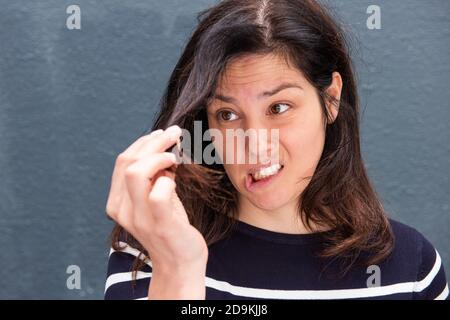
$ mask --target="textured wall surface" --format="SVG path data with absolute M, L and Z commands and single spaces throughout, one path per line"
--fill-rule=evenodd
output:
M 66 25 L 66 9 L 72 2 L 63 0 L 5 1 L 0 2 L 0 245 L 0 298 L 40 298 L 97 299 L 103 297 L 108 250 L 107 238 L 113 223 L 105 218 L 104 210 L 115 157 L 150 126 L 165 84 L 196 21 L 196 12 L 216 2 L 204 0 L 187 1 L 175 0 L 92 1 L 80 0 L 76 2 L 81 8 L 81 30 L 67 30 Z M 357 68 L 362 106 L 362 145 L 367 167 L 387 210 L 391 216 L 416 228 L 432 241 L 441 254 L 449 275 L 450 269 L 450 132 L 449 128 L 450 74 L 450 2 L 446 0 L 397 0 L 393 1 L 329 0 L 330 6 L 334 8 L 356 40 L 353 53 Z M 372 4 L 381 6 L 382 30 L 368 30 L 366 8 Z M 66 286 L 66 267 L 74 264 L 81 268 L 81 290 L 69 290 Z

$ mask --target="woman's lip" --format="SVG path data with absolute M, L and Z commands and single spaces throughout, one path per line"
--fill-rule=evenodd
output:
M 279 171 L 275 174 L 266 179 L 261 180 L 254 182 L 252 176 L 248 173 L 246 176 L 245 184 L 248 191 L 253 192 L 260 188 L 264 187 L 271 183 L 275 179 L 279 176 L 282 171 L 284 167 L 285 166 L 282 166 Z

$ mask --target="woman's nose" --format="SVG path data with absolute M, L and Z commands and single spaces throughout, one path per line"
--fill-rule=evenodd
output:
M 260 123 L 259 125 L 252 124 L 252 126 L 248 126 L 245 130 L 246 134 L 246 142 L 245 144 L 246 148 L 246 152 L 248 155 L 249 164 L 264 164 L 272 162 L 274 163 L 277 162 L 279 153 L 279 129 L 268 126 Z

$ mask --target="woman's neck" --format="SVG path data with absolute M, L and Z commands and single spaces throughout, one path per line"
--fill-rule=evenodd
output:
M 239 220 L 254 226 L 271 231 L 292 234 L 303 234 L 320 231 L 316 229 L 313 224 L 314 230 L 309 230 L 301 220 L 297 208 L 297 203 L 295 202 L 289 203 L 282 207 L 272 210 L 265 210 L 257 207 L 246 199 L 239 200 L 238 219 Z

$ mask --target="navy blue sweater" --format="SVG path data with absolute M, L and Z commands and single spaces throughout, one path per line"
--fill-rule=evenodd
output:
M 393 253 L 382 263 L 369 267 L 356 263 L 342 276 L 342 265 L 340 259 L 325 259 L 317 256 L 323 247 L 322 233 L 304 234 L 286 234 L 269 231 L 238 221 L 234 230 L 228 237 L 210 246 L 208 260 L 206 278 L 206 299 L 440 299 L 449 299 L 449 291 L 441 258 L 431 243 L 419 231 L 394 220 L 390 220 L 395 236 L 395 247 Z M 128 245 L 123 251 L 110 251 L 105 292 L 105 299 L 146 299 L 151 278 L 151 262 L 147 263 L 137 275 L 137 281 L 132 286 L 132 264 L 139 252 Z

